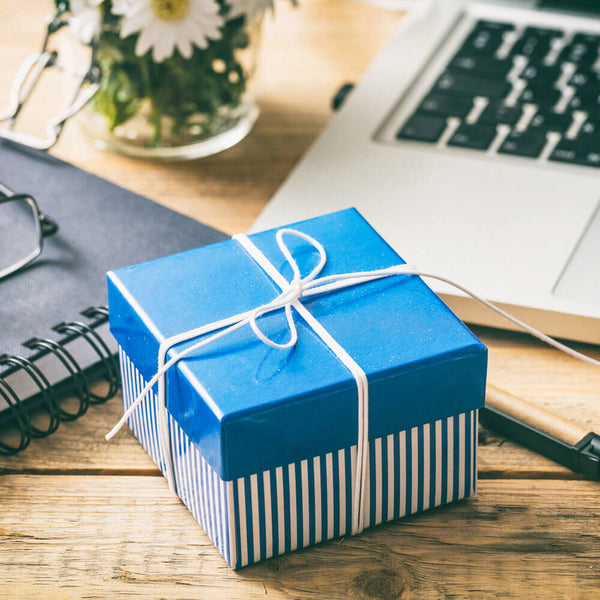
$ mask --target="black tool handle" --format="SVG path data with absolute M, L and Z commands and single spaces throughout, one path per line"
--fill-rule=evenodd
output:
M 480 410 L 480 421 L 484 426 L 496 431 L 524 446 L 579 473 L 583 473 L 595 479 L 600 479 L 600 436 L 580 426 L 534 404 L 489 384 L 486 391 L 486 406 Z

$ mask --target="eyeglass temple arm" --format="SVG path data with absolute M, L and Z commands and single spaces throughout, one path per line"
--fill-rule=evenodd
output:
M 49 67 L 57 66 L 57 52 L 48 52 L 47 48 L 50 37 L 68 23 L 61 17 L 65 11 L 62 4 L 56 13 L 49 21 L 40 53 L 30 57 L 23 62 L 12 85 L 9 96 L 9 109 L 0 115 L 0 122 L 6 122 L 9 128 L 0 128 L 0 137 L 39 150 L 48 150 L 56 143 L 66 121 L 83 107 L 94 95 L 99 88 L 100 70 L 98 66 L 93 64 L 94 48 L 92 48 L 92 60 L 88 69 L 80 78 L 69 105 L 57 115 L 46 122 L 46 138 L 41 137 L 14 130 L 15 123 L 20 112 L 32 93 L 45 69 Z
M 55 64 L 57 53 L 46 51 L 51 36 L 68 23 L 62 17 L 65 8 L 61 6 L 53 16 L 48 20 L 45 34 L 40 52 L 29 57 L 23 62 L 11 87 L 9 98 L 9 107 L 7 111 L 1 114 L 0 119 L 8 122 L 11 129 L 23 107 L 36 86 L 42 73 L 46 68 Z

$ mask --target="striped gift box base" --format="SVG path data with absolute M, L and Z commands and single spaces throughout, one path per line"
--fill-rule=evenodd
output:
M 232 568 L 237 568 L 348 533 L 351 526 L 351 501 L 356 459 L 356 445 L 233 480 L 224 482 L 209 465 L 175 420 L 169 417 L 170 438 L 178 494 Z M 370 441 L 369 491 L 366 505 L 368 527 L 466 497 L 476 492 L 477 411 L 470 411 Z M 165 461 L 158 437 L 156 396 L 150 392 L 128 422 L 132 431 L 164 474 Z M 124 405 L 126 410 L 143 388 L 145 382 L 129 357 L 120 349 Z

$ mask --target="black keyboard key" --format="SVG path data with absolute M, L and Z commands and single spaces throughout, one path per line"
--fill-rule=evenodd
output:
M 478 123 L 491 125 L 502 124 L 513 126 L 518 122 L 522 115 L 522 108 L 519 106 L 508 106 L 502 103 L 490 102 L 479 116 Z
M 515 28 L 511 24 L 486 21 L 481 20 L 476 23 L 472 31 L 466 38 L 459 53 L 492 55 L 496 52 L 503 42 L 505 32 Z
M 600 121 L 593 120 L 588 118 L 581 126 L 579 129 L 577 139 L 581 141 L 582 143 L 586 143 L 585 140 L 595 139 L 596 137 L 600 137 Z
M 549 87 L 545 89 L 536 87 L 529 87 L 524 89 L 518 99 L 519 102 L 525 103 L 536 104 L 540 106 L 552 106 L 556 105 L 562 96 L 562 92 L 555 88 Z
M 595 113 L 600 109 L 600 90 L 596 89 L 584 90 L 586 89 L 580 89 L 571 99 L 568 106 L 569 110 L 578 110 Z
M 555 132 L 564 133 L 569 129 L 573 122 L 573 117 L 572 113 L 558 113 L 551 111 L 546 112 L 542 111 L 538 111 L 529 122 L 528 129 L 546 132 L 550 131 Z
M 487 30 L 493 32 L 500 34 L 504 34 L 506 32 L 513 31 L 515 28 L 515 24 L 508 22 L 493 21 L 482 19 L 478 20 L 474 26 L 473 31 Z
M 600 47 L 600 34 L 588 33 L 580 32 L 573 35 L 572 41 L 576 43 L 584 43 L 593 46 Z
M 600 86 L 600 72 L 590 69 L 578 69 L 570 78 L 567 84 L 577 89 L 584 88 L 590 85 L 595 86 Z
M 595 63 L 598 57 L 598 41 L 587 41 L 583 38 L 579 38 L 575 37 L 573 41 L 562 49 L 557 59 L 557 63 L 566 62 L 574 63 L 578 65 L 591 65 Z
M 503 40 L 502 36 L 494 35 L 489 32 L 484 30 L 485 31 L 480 31 L 466 38 L 460 50 L 461 53 L 476 53 L 491 56 L 498 50 L 501 45 Z
M 429 94 L 422 102 L 416 111 L 422 114 L 433 116 L 443 116 L 441 117 L 454 116 L 459 118 L 463 118 L 469 113 L 473 107 L 473 100 L 457 96 L 438 94 Z
M 600 49 L 600 35 L 596 34 L 578 33 L 573 36 L 571 46 L 582 45 L 588 48 L 584 61 L 591 65 L 597 60 Z
M 581 148 L 577 144 L 573 143 L 573 140 L 563 139 L 557 145 L 549 157 L 549 160 L 561 162 L 574 162 L 579 153 Z
M 528 64 L 519 75 L 519 78 L 527 81 L 529 87 L 543 87 L 541 86 L 551 87 L 553 83 L 559 79 L 562 73 L 562 68 L 558 65 L 549 66 L 537 64 Z
M 590 102 L 594 105 L 598 104 L 598 99 L 600 96 L 600 84 L 596 83 L 591 83 L 586 86 L 577 89 L 576 94 L 580 98 L 581 98 L 584 104 L 590 103 Z
M 594 151 L 587 151 L 584 156 L 583 161 L 581 164 L 585 166 L 596 167 L 600 167 L 600 152 Z
M 596 152 L 600 152 L 600 135 L 596 135 L 592 136 L 582 137 L 579 136 L 573 141 L 578 144 L 584 149 L 588 151 Z
M 562 139 L 557 145 L 549 157 L 549 160 L 554 161 L 594 167 L 600 167 L 600 147 L 595 149 L 583 147 L 574 140 L 566 139 Z
M 400 139 L 407 139 L 432 143 L 437 142 L 446 128 L 447 123 L 445 118 L 428 116 L 417 114 L 410 118 L 396 136 Z
M 600 151 L 600 122 L 598 121 L 587 120 L 587 121 L 583 123 L 578 132 L 577 136 L 574 140 L 580 147 L 589 150 Z
M 453 146 L 481 150 L 485 150 L 490 146 L 496 135 L 497 131 L 495 127 L 487 125 L 473 124 L 461 124 L 448 141 L 448 145 Z
M 564 35 L 564 31 L 560 29 L 554 28 L 539 27 L 533 26 L 527 26 L 523 33 L 523 37 L 536 37 L 540 39 L 551 39 L 565 36 Z
M 527 131 L 523 132 L 519 131 L 512 131 L 505 139 L 498 150 L 499 153 L 515 155 L 534 158 L 540 155 L 546 144 L 547 140 L 545 133 Z
M 522 55 L 528 57 L 534 61 L 542 61 L 550 51 L 553 39 L 564 36 L 564 34 L 561 30 L 551 29 L 547 29 L 532 27 L 527 27 L 520 38 L 515 43 L 510 53 L 512 56 L 517 55 Z
M 485 55 L 471 54 L 461 54 L 454 57 L 447 69 L 452 72 L 456 71 L 469 73 L 484 77 L 505 78 L 513 66 L 513 61 L 509 59 L 499 59 Z
M 452 94 L 459 94 L 473 96 L 482 96 L 496 98 L 503 98 L 507 96 L 512 88 L 511 84 L 503 79 L 499 80 L 462 73 L 445 71 L 440 77 L 434 86 L 436 91 Z

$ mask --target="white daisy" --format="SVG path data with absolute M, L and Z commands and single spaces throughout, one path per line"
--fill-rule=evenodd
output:
M 135 0 L 112 0 L 112 12 L 116 14 L 121 15 L 125 14 L 129 9 L 129 7 L 133 4 Z
M 194 45 L 202 49 L 207 48 L 209 39 L 216 40 L 221 38 L 220 28 L 224 22 L 219 13 L 219 4 L 214 0 L 118 0 L 113 2 L 112 12 L 123 16 L 120 36 L 124 38 L 138 32 L 135 50 L 136 55 L 142 56 L 152 48 L 152 56 L 155 62 L 161 62 L 170 57 L 176 48 L 184 58 L 191 58 Z
M 88 44 L 100 33 L 102 18 L 100 6 L 104 0 L 70 0 L 70 8 L 72 15 L 69 19 L 69 26 L 75 34 L 83 43 Z
M 230 7 L 230 12 L 226 15 L 230 19 L 243 15 L 246 15 L 247 21 L 251 21 L 254 16 L 263 14 L 268 9 L 272 11 L 274 7 L 274 3 L 273 0 L 226 0 Z

